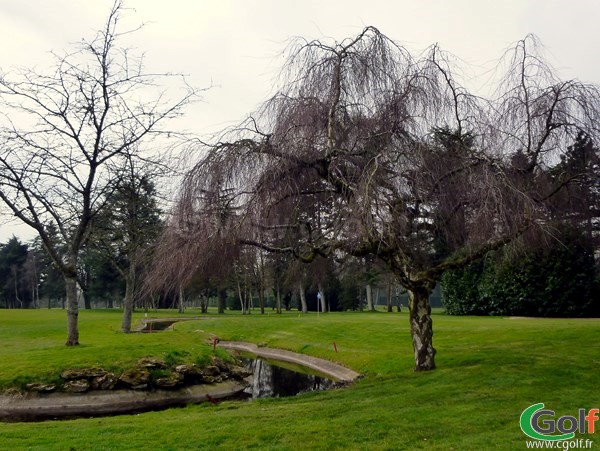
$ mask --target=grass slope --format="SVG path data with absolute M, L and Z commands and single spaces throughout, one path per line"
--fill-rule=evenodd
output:
M 577 409 L 599 407 L 598 376 L 600 372 L 600 320 L 518 319 L 433 316 L 438 370 L 426 373 L 412 373 L 413 359 L 406 313 L 355 313 L 260 315 L 242 316 L 229 312 L 223 316 L 209 315 L 206 320 L 176 324 L 176 330 L 153 334 L 118 334 L 119 313 L 103 311 L 81 311 L 81 347 L 65 348 L 64 311 L 1 311 L 0 316 L 0 362 L 0 385 L 6 387 L 28 373 L 28 380 L 45 377 L 66 366 L 91 365 L 118 368 L 146 355 L 203 361 L 213 352 L 207 341 L 211 333 L 223 339 L 248 341 L 300 352 L 337 361 L 366 375 L 352 387 L 327 392 L 306 394 L 293 398 L 262 400 L 248 403 L 226 402 L 130 416 L 35 423 L 0 424 L 0 449 L 351 449 L 508 449 L 525 449 L 525 438 L 518 426 L 519 414 L 532 403 L 543 402 L 558 415 L 576 415 Z M 339 352 L 333 351 L 334 340 Z

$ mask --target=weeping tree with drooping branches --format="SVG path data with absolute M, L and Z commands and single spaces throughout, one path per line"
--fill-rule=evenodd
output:
M 506 74 L 489 100 L 472 94 L 462 85 L 452 57 L 435 45 L 418 57 L 370 26 L 355 37 L 331 44 L 320 41 L 295 40 L 289 49 L 279 91 L 237 128 L 225 131 L 216 142 L 203 145 L 203 155 L 184 180 L 168 233 L 179 238 L 187 262 L 199 262 L 225 240 L 233 246 L 254 246 L 270 252 L 286 253 L 307 264 L 318 257 L 334 258 L 376 256 L 409 293 L 409 315 L 416 371 L 435 369 L 435 353 L 429 294 L 445 270 L 462 267 L 525 234 L 538 235 L 550 228 L 546 202 L 566 186 L 553 184 L 545 172 L 581 131 L 596 140 L 600 94 L 597 86 L 558 79 L 536 52 L 536 38 L 528 36 L 504 56 L 502 67 Z M 223 214 L 225 192 L 228 215 Z

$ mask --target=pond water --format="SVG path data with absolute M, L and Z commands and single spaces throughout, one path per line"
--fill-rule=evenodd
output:
M 309 371 L 305 368 L 300 366 L 279 362 L 275 362 L 259 358 L 244 358 L 243 360 L 246 366 L 252 371 L 252 375 L 249 379 L 250 385 L 244 392 L 253 399 L 272 397 L 281 397 L 294 396 L 301 393 L 312 391 L 319 391 L 333 388 L 339 384 L 337 382 L 324 376 L 324 375 Z

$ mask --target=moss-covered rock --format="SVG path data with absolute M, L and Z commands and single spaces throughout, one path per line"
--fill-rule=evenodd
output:
M 179 373 L 175 372 L 166 375 L 162 377 L 158 378 L 154 381 L 154 385 L 159 388 L 174 388 L 182 385 L 184 380 L 184 376 Z
M 56 389 L 56 385 L 52 384 L 32 383 L 26 385 L 26 388 L 28 391 L 42 393 L 50 393 L 55 391 Z
M 103 369 L 95 367 L 89 368 L 76 368 L 64 370 L 61 374 L 61 378 L 66 380 L 89 379 L 102 376 L 108 372 Z
M 95 390 L 113 390 L 116 386 L 119 381 L 119 379 L 114 373 L 108 372 L 106 374 L 94 378 L 91 383 L 91 388 Z
M 121 374 L 118 380 L 131 388 L 136 389 L 141 389 L 145 388 L 150 380 L 150 373 L 148 369 L 144 367 L 135 367 L 127 370 Z
M 138 366 L 143 367 L 150 369 L 164 369 L 168 367 L 165 361 L 161 359 L 152 357 L 144 357 L 138 361 Z
M 84 379 L 80 379 L 76 380 L 71 380 L 67 382 L 63 385 L 63 391 L 70 393 L 80 393 L 87 392 L 90 388 L 90 384 L 88 380 Z

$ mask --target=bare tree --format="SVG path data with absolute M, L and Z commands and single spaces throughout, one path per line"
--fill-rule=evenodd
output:
M 195 278 L 213 279 L 222 288 L 230 277 L 235 278 L 243 313 L 246 309 L 252 269 L 254 264 L 252 249 L 246 249 L 242 252 L 236 240 L 218 232 L 224 225 L 235 222 L 236 211 L 231 206 L 232 199 L 228 191 L 213 193 L 200 193 L 199 197 L 207 196 L 211 199 L 199 200 L 200 202 L 213 205 L 211 214 L 203 218 L 192 215 L 183 217 L 184 213 L 175 207 L 153 253 L 154 257 L 143 283 L 142 296 L 150 296 L 158 292 L 175 290 L 193 284 Z M 195 236 L 203 236 L 203 240 L 189 240 Z M 206 242 L 210 241 L 211 245 L 207 247 Z M 200 254 L 203 258 L 197 258 Z
M 117 42 L 126 32 L 118 32 L 117 23 L 123 9 L 121 1 L 117 0 L 111 10 L 105 25 L 91 41 L 83 41 L 77 51 L 62 56 L 55 54 L 55 65 L 45 75 L 32 69 L 0 75 L 0 100 L 2 107 L 2 124 L 0 130 L 0 197 L 16 217 L 37 231 L 45 248 L 65 278 L 67 295 L 68 345 L 79 344 L 77 292 L 77 280 L 80 251 L 89 235 L 90 225 L 126 168 L 126 157 L 139 157 L 138 151 L 143 140 L 165 132 L 162 123 L 181 114 L 182 108 L 195 98 L 196 93 L 183 81 L 175 98 L 158 86 L 156 82 L 172 75 L 145 73 L 142 58 L 133 57 L 128 50 L 117 46 Z M 67 251 L 61 252 L 59 244 L 48 232 L 50 227 L 57 229 Z
M 434 46 L 418 58 L 370 26 L 355 37 L 332 45 L 317 41 L 296 41 L 289 50 L 290 55 L 282 73 L 283 86 L 259 111 L 236 129 L 225 132 L 216 144 L 207 145 L 205 155 L 186 176 L 173 220 L 175 226 L 196 221 L 194 231 L 184 238 L 201 252 L 187 255 L 191 261 L 201 260 L 215 235 L 272 252 L 287 253 L 306 263 L 318 257 L 376 256 L 394 275 L 409 294 L 409 314 L 416 371 L 435 369 L 431 310 L 428 298 L 442 272 L 467 264 L 535 229 L 548 228 L 546 201 L 562 187 L 550 185 L 543 172 L 582 130 L 595 140 L 598 136 L 600 93 L 597 87 L 575 81 L 561 82 L 532 50 L 533 37 L 522 40 L 508 56 L 505 77 L 495 98 L 483 99 L 468 92 L 459 82 L 450 56 Z M 226 222 L 215 221 L 217 193 L 230 192 L 230 204 L 237 214 Z
M 169 172 L 159 159 L 149 158 L 142 160 L 134 159 L 132 155 L 126 155 L 122 174 L 120 179 L 116 181 L 117 185 L 104 202 L 106 207 L 94 218 L 88 247 L 112 265 L 125 282 L 125 295 L 123 301 L 123 315 L 121 328 L 124 333 L 129 333 L 131 329 L 132 316 L 136 296 L 139 292 L 140 267 L 151 259 L 149 250 L 156 240 L 162 228 L 156 188 L 156 182 L 158 178 Z

